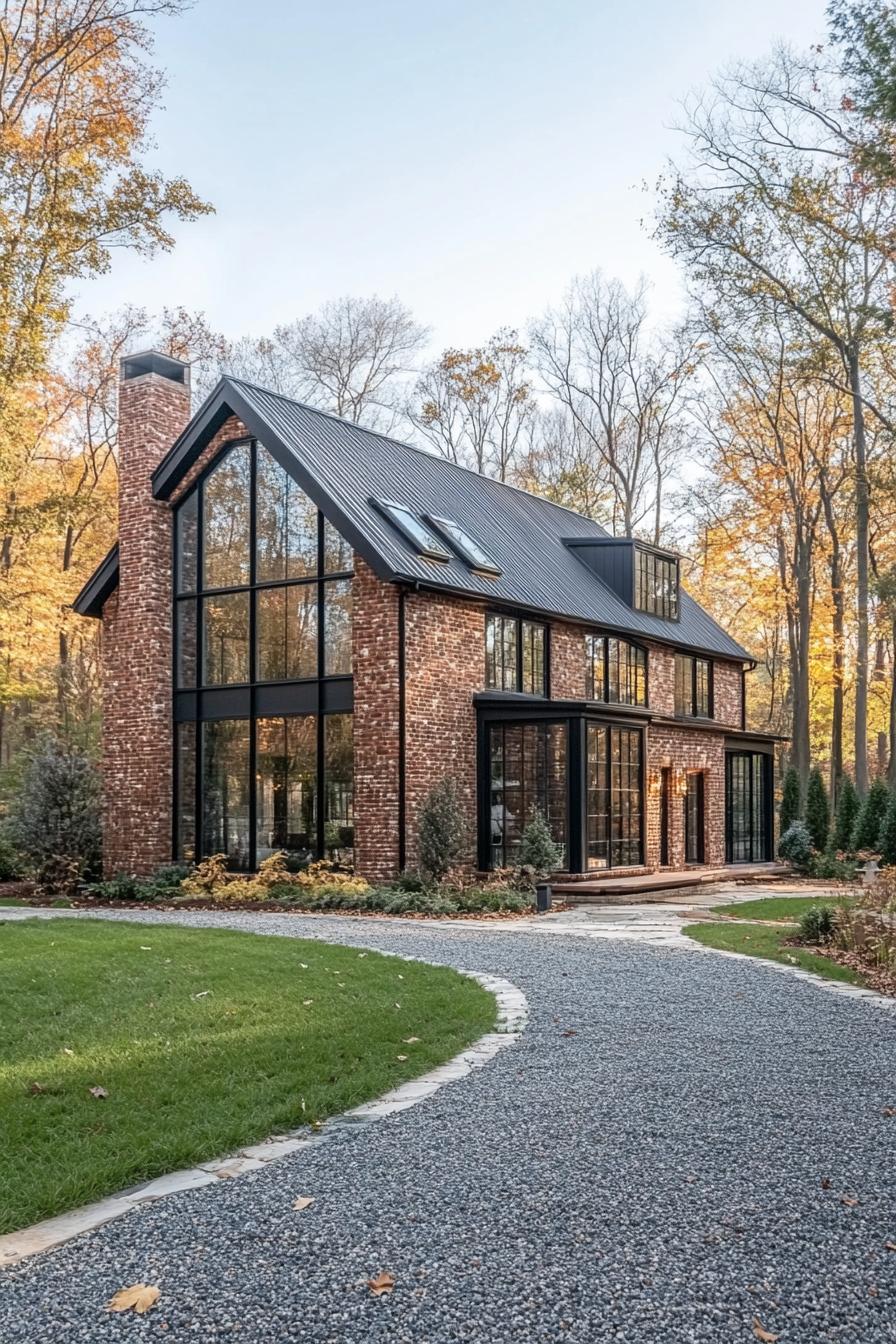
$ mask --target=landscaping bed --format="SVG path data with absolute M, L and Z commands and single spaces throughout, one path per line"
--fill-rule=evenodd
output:
M 705 946 L 724 951 L 734 952 L 796 966 L 829 979 L 860 985 L 866 984 L 866 978 L 857 967 L 841 963 L 826 951 L 793 942 L 799 927 L 794 924 L 776 927 L 761 923 L 706 923 L 685 926 L 681 932 Z
M 155 1176 L 220 1156 L 279 1131 L 319 1122 L 417 1076 L 453 1056 L 495 1025 L 495 1000 L 474 981 L 451 970 L 307 940 L 91 920 L 0 921 L 0 1019 L 4 1024 L 4 1049 L 0 1077 L 0 1108 L 4 1116 L 4 1141 L 0 1149 L 0 1233 L 7 1232 Z

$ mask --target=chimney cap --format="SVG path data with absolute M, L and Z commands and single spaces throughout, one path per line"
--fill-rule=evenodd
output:
M 152 349 L 123 357 L 120 362 L 120 382 L 126 382 L 150 374 L 154 374 L 189 388 L 190 384 L 190 367 L 189 363 Z

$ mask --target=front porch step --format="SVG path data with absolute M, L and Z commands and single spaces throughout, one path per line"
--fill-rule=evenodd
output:
M 784 864 L 769 863 L 698 869 L 672 873 L 665 872 L 615 878 L 610 876 L 577 882 L 561 881 L 552 885 L 553 894 L 567 903 L 574 905 L 616 905 L 637 904 L 667 901 L 702 887 L 723 882 L 765 881 L 790 875 L 791 870 Z

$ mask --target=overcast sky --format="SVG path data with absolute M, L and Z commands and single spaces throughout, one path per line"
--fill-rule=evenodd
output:
M 198 0 L 188 15 L 159 24 L 156 58 L 169 75 L 164 108 L 156 117 L 153 162 L 170 174 L 181 173 L 218 209 L 215 216 L 178 227 L 176 251 L 150 261 L 122 255 L 108 275 L 81 288 L 78 309 L 96 314 L 125 302 L 201 309 L 227 335 L 262 334 L 340 294 L 398 294 L 433 331 L 433 346 L 477 344 L 502 325 L 519 325 L 559 297 L 571 276 L 598 266 L 630 283 L 643 271 L 653 280 L 657 314 L 672 317 L 681 299 L 675 268 L 657 252 L 642 221 L 651 209 L 650 187 L 679 140 L 673 129 L 677 100 L 733 58 L 759 56 L 780 38 L 802 47 L 824 36 L 823 2 L 811 0 L 484 0 Z

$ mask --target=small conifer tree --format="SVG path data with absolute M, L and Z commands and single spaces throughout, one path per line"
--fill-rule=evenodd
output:
M 796 820 L 800 820 L 801 802 L 801 792 L 799 776 L 795 768 L 791 766 L 787 771 L 784 778 L 779 821 L 779 832 L 782 836 Z
M 865 798 L 862 802 L 854 825 L 851 845 L 852 851 L 865 850 L 875 850 L 890 797 L 889 790 L 884 780 L 879 777 L 873 781 Z
M 896 793 L 890 795 L 890 797 L 880 830 L 877 845 L 882 857 L 883 862 L 887 865 L 896 865 Z
M 805 821 L 815 849 L 821 852 L 826 848 L 830 826 L 830 813 L 829 802 L 821 771 L 816 767 L 810 774 L 807 792 Z
M 9 830 L 13 842 L 37 869 L 64 861 L 75 874 L 88 877 L 98 874 L 101 854 L 100 788 L 96 767 L 86 755 L 48 737 L 41 741 L 27 763 L 19 792 L 10 813 Z
M 436 883 L 443 881 L 448 872 L 462 861 L 466 842 L 466 829 L 456 781 L 446 777 L 431 789 L 422 803 L 418 817 L 418 860 L 421 874 L 426 881 Z
M 852 836 L 860 806 L 854 784 L 848 775 L 844 775 L 840 781 L 838 798 L 833 833 L 833 846 L 835 850 L 847 852 L 851 849 Z
M 519 862 L 521 867 L 531 869 L 537 878 L 541 879 L 558 869 L 562 863 L 563 853 L 562 847 L 553 839 L 548 822 L 544 814 L 538 811 L 525 827 L 521 836 L 519 851 Z

